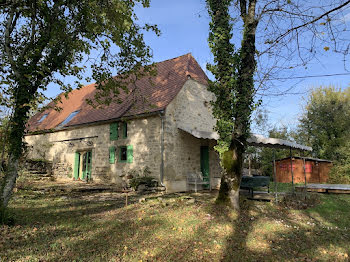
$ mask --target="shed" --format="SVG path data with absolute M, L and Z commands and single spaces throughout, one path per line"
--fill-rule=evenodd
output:
M 306 157 L 292 156 L 292 162 L 290 157 L 285 158 L 276 160 L 276 176 L 277 182 L 286 183 L 292 182 L 291 166 L 293 170 L 294 183 L 327 183 L 329 176 L 329 172 L 332 166 L 333 166 L 332 161 L 329 160 Z M 304 163 L 305 165 L 305 171 L 304 168 Z

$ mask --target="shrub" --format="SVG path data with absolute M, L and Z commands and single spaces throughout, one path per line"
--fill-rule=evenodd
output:
M 149 169 L 149 167 L 144 167 L 146 168 L 142 171 L 140 170 L 139 172 L 135 170 L 132 170 L 127 174 L 132 176 L 132 178 L 130 180 L 130 187 L 136 190 L 138 189 L 139 185 L 143 184 L 149 187 L 152 187 L 157 186 L 157 181 L 155 181 L 153 177 L 150 176 L 151 172 Z
M 337 149 L 336 152 L 338 160 L 334 162 L 334 165 L 330 172 L 329 177 L 329 181 L 330 183 L 343 184 L 350 184 L 350 142 L 346 142 Z
M 130 187 L 131 187 L 136 190 L 138 189 L 139 185 L 141 185 L 143 184 L 147 186 L 152 187 L 157 186 L 157 182 L 156 181 L 155 182 L 153 177 L 145 176 L 139 177 L 141 176 L 137 176 L 137 177 L 132 178 L 130 182 Z
M 328 182 L 330 183 L 337 184 L 350 184 L 350 163 L 346 163 L 336 162 L 331 170 L 329 174 L 329 178 Z

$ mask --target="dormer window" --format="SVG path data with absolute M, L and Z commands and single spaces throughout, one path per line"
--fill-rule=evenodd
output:
M 62 123 L 57 126 L 60 127 L 61 127 L 65 125 L 71 121 L 80 111 L 81 110 L 77 110 L 77 111 L 72 112 Z
M 41 123 L 45 118 L 46 120 L 46 118 L 48 115 L 48 113 L 44 114 L 38 121 L 38 123 Z

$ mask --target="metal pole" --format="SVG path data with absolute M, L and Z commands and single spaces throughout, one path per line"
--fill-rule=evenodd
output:
M 277 187 L 276 168 L 275 154 L 275 150 L 274 148 L 273 155 L 273 168 L 274 178 L 275 194 L 275 201 L 277 204 Z
M 251 154 L 248 155 L 249 170 L 249 176 L 252 176 L 251 167 Z
M 290 146 L 290 155 L 291 165 L 290 169 L 291 167 L 292 182 L 292 191 L 294 194 L 295 189 L 294 191 L 294 180 L 293 165 L 292 153 L 292 149 Z
M 160 175 L 160 182 L 161 186 L 164 186 L 163 182 L 164 176 L 164 138 L 165 120 L 165 115 L 163 110 L 160 114 L 161 124 L 161 131 L 160 129 L 161 135 L 161 146 L 160 150 L 161 156 Z
M 307 190 L 307 186 L 306 183 L 307 185 L 306 172 L 305 161 L 305 157 L 303 157 L 303 164 L 304 176 L 305 190 L 305 196 L 306 194 Z

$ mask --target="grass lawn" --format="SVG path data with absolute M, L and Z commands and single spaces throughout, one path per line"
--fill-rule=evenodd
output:
M 154 198 L 139 204 L 136 198 L 130 198 L 137 203 L 124 207 L 124 197 L 117 193 L 67 194 L 52 192 L 42 193 L 30 190 L 19 190 L 10 205 L 16 221 L 14 226 L 0 226 L 0 261 L 350 261 L 350 195 L 320 195 L 320 203 L 314 207 L 302 210 L 294 210 L 269 203 L 246 200 L 242 199 L 242 210 L 239 215 L 223 207 L 218 207 L 214 204 L 215 194 L 203 193 L 189 195 L 196 201 L 185 199 L 189 194 L 178 194 L 163 196 L 161 200 Z

